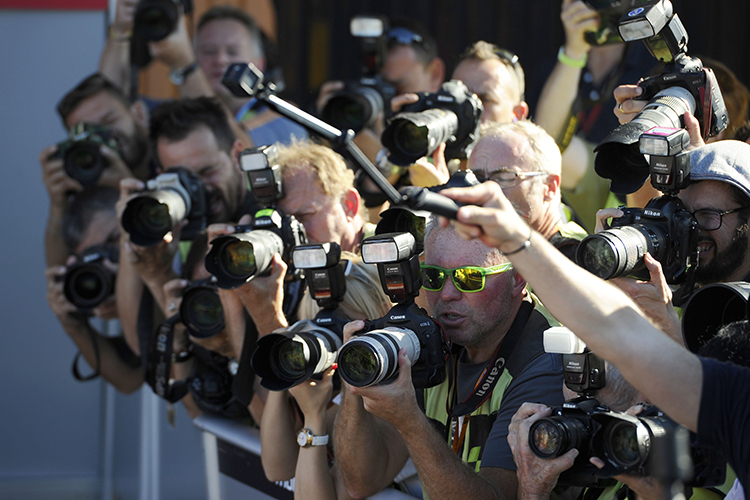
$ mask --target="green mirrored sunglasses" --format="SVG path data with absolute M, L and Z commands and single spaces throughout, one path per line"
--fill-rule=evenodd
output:
M 504 273 L 513 267 L 510 262 L 486 268 L 482 267 L 466 266 L 450 269 L 429 265 L 421 264 L 422 286 L 425 290 L 432 291 L 440 291 L 444 286 L 447 276 L 450 276 L 454 285 L 459 291 L 468 293 L 482 291 L 485 286 L 485 276 L 490 275 Z

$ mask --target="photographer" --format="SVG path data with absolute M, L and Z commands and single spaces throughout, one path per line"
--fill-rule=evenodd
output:
M 66 333 L 76 345 L 89 366 L 94 367 L 94 374 L 86 377 L 81 376 L 77 367 L 78 357 L 74 360 L 73 374 L 81 381 L 91 379 L 99 374 L 121 392 L 130 393 L 138 389 L 144 380 L 138 359 L 128 348 L 121 337 L 108 337 L 95 330 L 86 314 L 78 309 L 66 296 L 64 289 L 64 278 L 70 267 L 52 266 L 45 271 L 47 282 L 47 297 L 50 307 L 57 317 Z M 119 234 L 115 208 L 118 192 L 111 188 L 94 186 L 77 193 L 66 208 L 63 216 L 64 240 L 70 255 L 67 261 L 68 266 L 72 266 L 86 250 L 96 246 L 116 249 Z M 105 320 L 114 319 L 118 316 L 114 297 L 110 297 L 92 311 L 92 315 Z M 102 264 L 114 273 L 118 264 L 107 259 Z
M 295 477 L 295 498 L 345 498 L 346 494 L 336 463 L 330 468 L 330 446 L 300 446 L 296 437 L 301 429 L 309 429 L 315 436 L 329 436 L 333 429 L 333 422 L 340 405 L 331 399 L 334 393 L 335 368 L 327 369 L 321 379 L 311 379 L 288 390 L 268 392 L 261 428 L 262 460 L 265 474 L 270 481 L 284 481 Z M 346 277 L 346 294 L 338 308 L 347 318 L 358 319 L 382 317 L 390 308 L 392 304 L 382 292 L 375 266 L 365 264 L 355 255 L 345 253 L 341 255 L 353 263 L 352 270 Z M 299 319 L 313 319 L 320 309 L 307 291 L 300 304 Z
M 714 283 L 747 280 L 750 276 L 750 260 L 748 226 L 750 209 L 750 146 L 738 141 L 724 140 L 707 145 L 690 152 L 691 173 L 689 186 L 678 194 L 688 211 L 692 213 L 698 222 L 699 261 L 695 276 L 697 283 L 703 285 Z M 616 278 L 613 282 L 631 296 L 652 321 L 679 343 L 683 342 L 679 318 L 671 302 L 671 292 L 657 262 L 648 254 L 645 261 L 651 275 L 650 281 L 638 281 L 628 278 Z M 601 210 L 597 215 L 603 228 L 605 218 L 622 216 L 620 209 Z
M 84 79 L 65 95 L 58 104 L 57 110 L 67 131 L 79 123 L 103 126 L 107 128 L 117 148 L 113 149 L 111 144 L 101 144 L 98 151 L 105 165 L 96 184 L 117 188 L 121 179 L 135 176 L 146 180 L 152 173 L 147 135 L 145 109 L 139 101 L 131 105 L 119 89 L 98 73 Z M 68 254 L 63 243 L 61 222 L 70 194 L 83 190 L 83 185 L 66 172 L 65 157 L 61 153 L 59 144 L 45 148 L 39 155 L 43 179 L 50 198 L 49 214 L 45 235 L 45 257 L 48 266 L 63 264 Z
M 747 369 L 698 357 L 669 339 L 642 316 L 636 305 L 619 289 L 561 258 L 559 253 L 520 219 L 500 189 L 490 183 L 470 188 L 446 190 L 442 193 L 462 203 L 482 205 L 459 208 L 457 230 L 462 237 L 469 239 L 477 238 L 506 252 L 522 247 L 523 251 L 510 255 L 510 259 L 529 281 L 548 309 L 585 341 L 589 348 L 603 358 L 613 362 L 635 388 L 677 422 L 698 434 L 699 442 L 715 446 L 722 452 L 744 486 L 747 496 L 749 451 L 746 445 L 750 429 L 747 425 L 750 401 L 746 396 L 750 375 Z
M 480 137 L 468 162 L 468 166 L 480 180 L 491 180 L 499 184 L 519 213 L 533 228 L 541 233 L 569 258 L 574 259 L 578 243 L 587 233 L 573 221 L 565 221 L 560 192 L 561 174 L 559 149 L 550 136 L 541 128 L 525 119 L 514 123 L 501 124 L 490 122 L 482 125 Z
M 517 56 L 493 44 L 483 41 L 478 41 L 466 49 L 460 57 L 459 62 L 452 74 L 452 79 L 462 81 L 470 91 L 480 97 L 484 108 L 481 117 L 483 122 L 491 121 L 501 123 L 508 123 L 527 118 L 529 111 L 529 105 L 524 101 L 525 87 L 525 75 Z
M 206 223 L 237 221 L 244 214 L 254 214 L 259 208 L 252 195 L 246 188 L 246 182 L 238 163 L 238 154 L 243 148 L 232 132 L 225 113 L 216 101 L 208 98 L 196 98 L 165 103 L 154 111 L 151 121 L 151 140 L 162 171 L 171 167 L 182 167 L 198 176 L 206 192 Z M 167 301 L 163 293 L 163 284 L 177 277 L 173 264 L 179 241 L 179 227 L 168 235 L 169 242 L 163 241 L 147 248 L 135 245 L 126 231 L 122 231 L 121 264 L 118 275 L 118 307 L 122 313 L 124 330 L 131 341 L 135 340 L 136 323 L 142 291 L 142 285 L 146 285 L 161 310 L 166 312 Z M 141 181 L 127 180 L 122 182 L 120 207 L 121 213 L 127 203 L 139 191 L 146 187 Z
M 525 281 L 508 263 L 501 253 L 478 242 L 464 243 L 451 227 L 441 228 L 431 223 L 425 237 L 423 285 L 431 313 L 457 347 L 454 357 L 455 366 L 446 365 L 447 373 L 456 373 L 458 378 L 424 390 L 424 414 L 418 403 L 411 377 L 411 365 L 404 350 L 400 351 L 398 377 L 393 383 L 357 389 L 344 383 L 342 408 L 336 422 L 334 438 L 340 469 L 349 493 L 360 499 L 388 485 L 410 456 L 422 481 L 423 491 L 431 498 L 515 498 L 517 484 L 514 464 L 506 437 L 510 418 L 524 401 L 562 402 L 560 356 L 544 354 L 541 335 L 549 325 L 528 294 Z M 362 321 L 348 324 L 345 333 L 364 328 Z

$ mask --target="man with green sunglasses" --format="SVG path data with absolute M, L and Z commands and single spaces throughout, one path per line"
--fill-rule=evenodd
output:
M 423 264 L 421 270 L 423 289 L 430 311 L 454 345 L 453 356 L 446 364 L 448 375 L 442 384 L 423 390 L 423 405 L 419 406 L 411 380 L 410 361 L 401 355 L 398 379 L 393 383 L 365 388 L 346 387 L 335 431 L 338 464 L 349 492 L 356 497 L 368 496 L 390 483 L 408 457 L 412 458 L 420 477 L 424 495 L 433 500 L 444 498 L 515 498 L 517 489 L 516 468 L 507 439 L 510 419 L 522 403 L 529 400 L 552 405 L 563 403 L 561 356 L 543 353 L 543 333 L 550 325 L 526 289 L 526 283 L 502 253 L 479 242 L 462 240 L 451 227 L 443 228 L 428 223 Z

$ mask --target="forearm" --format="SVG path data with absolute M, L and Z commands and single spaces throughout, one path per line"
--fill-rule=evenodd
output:
M 535 121 L 541 127 L 552 137 L 556 139 L 561 138 L 577 94 L 578 84 L 581 75 L 582 69 L 568 66 L 558 61 L 543 88 L 537 106 Z
M 480 498 L 484 499 L 503 498 L 502 494 L 492 485 L 467 465 L 463 463 L 436 431 L 432 427 L 426 417 L 421 413 L 407 425 L 398 429 L 406 444 L 410 455 L 419 474 L 424 492 L 433 500 L 461 498 Z
M 76 345 L 89 366 L 99 369 L 102 378 L 111 384 L 119 391 L 128 394 L 138 389 L 143 384 L 143 376 L 141 367 L 134 367 L 124 362 L 108 338 L 102 335 L 91 327 L 86 320 L 82 320 L 73 322 L 66 322 L 63 326 L 66 333 Z
M 268 395 L 260 425 L 261 431 L 260 435 L 262 452 L 261 459 L 264 471 L 269 481 L 286 481 L 295 476 L 295 468 L 297 464 L 297 458 L 300 448 L 295 439 L 295 432 L 299 429 L 295 428 L 290 396 L 288 391 L 271 391 Z
M 51 209 L 46 225 L 44 242 L 45 246 L 45 255 L 46 267 L 59 266 L 64 265 L 69 255 L 62 236 L 62 212 Z
M 122 90 L 125 95 L 128 95 L 130 88 L 130 37 L 123 35 L 117 35 L 114 37 L 108 37 L 101 55 L 98 69 L 100 74 L 116 86 Z
M 328 466 L 327 446 L 314 446 L 303 448 L 297 446 L 299 451 L 296 464 L 295 477 L 295 500 L 329 500 L 335 498 L 336 494 L 333 479 Z M 310 429 L 314 435 L 326 435 L 326 412 L 322 411 L 310 416 L 305 415 L 304 427 Z
M 334 432 L 334 450 L 339 470 L 349 493 L 356 498 L 362 498 L 373 494 L 388 486 L 407 460 L 408 451 L 403 440 L 393 426 L 367 412 L 364 407 L 362 398 L 344 390 L 342 405 L 335 421 Z M 367 449 L 367 454 L 361 451 Z
M 126 341 L 133 352 L 140 355 L 140 345 L 138 333 L 138 318 L 141 299 L 146 288 L 127 259 L 120 259 L 116 283 L 116 295 L 117 307 L 124 336 Z
M 167 282 L 180 277 L 170 268 L 159 274 L 152 274 L 148 276 L 143 276 L 142 278 L 154 298 L 155 302 L 167 318 L 171 316 L 177 311 L 169 311 L 169 303 L 171 299 L 164 291 L 164 286 Z
M 658 331 L 641 313 L 637 307 L 624 292 L 567 261 L 541 235 L 533 233 L 530 247 L 509 257 L 518 271 L 529 283 L 551 313 L 587 343 L 589 348 L 603 358 L 615 363 L 629 382 L 651 401 L 675 419 L 692 430 L 696 429 L 702 374 L 699 359 Z

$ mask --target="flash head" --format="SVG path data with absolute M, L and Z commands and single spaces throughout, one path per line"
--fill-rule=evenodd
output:
M 382 36 L 385 31 L 385 22 L 383 18 L 374 16 L 354 16 L 350 22 L 350 32 L 352 36 L 360 38 L 371 37 L 373 38 Z
M 628 42 L 632 42 L 642 40 L 653 37 L 661 31 L 669 22 L 672 17 L 673 13 L 671 2 L 661 0 L 649 6 L 635 8 L 622 17 L 618 25 L 618 30 L 623 41 Z
M 235 96 L 245 98 L 252 97 L 263 88 L 263 74 L 253 63 L 235 63 L 229 65 L 222 79 L 222 84 Z
M 684 129 L 665 127 L 653 127 L 640 136 L 639 141 L 639 147 L 642 154 L 661 156 L 673 156 L 679 154 L 689 145 L 690 141 L 689 133 Z
M 238 157 L 241 169 L 246 172 L 251 191 L 257 202 L 266 207 L 274 206 L 276 202 L 284 196 L 282 177 L 277 157 L 278 151 L 275 145 L 267 145 L 243 150 Z
M 292 250 L 292 259 L 295 267 L 302 269 L 325 268 L 332 267 L 340 261 L 341 248 L 336 242 L 327 242 L 327 243 L 298 245 Z
M 565 354 L 576 354 L 583 353 L 586 348 L 586 344 L 569 329 L 561 325 L 556 327 L 552 327 L 544 331 L 543 339 L 544 349 L 546 353 Z
M 387 263 L 401 261 L 407 259 L 414 254 L 417 247 L 415 237 L 410 233 L 407 232 L 403 233 L 388 233 L 367 238 L 362 243 L 361 253 L 363 261 L 368 264 Z

